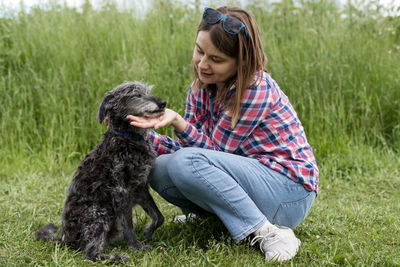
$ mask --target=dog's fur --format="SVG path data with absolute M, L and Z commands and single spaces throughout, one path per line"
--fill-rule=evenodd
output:
M 148 177 L 156 156 L 151 144 L 146 138 L 147 130 L 131 126 L 126 118 L 127 114 L 150 117 L 158 116 L 163 113 L 166 103 L 161 99 L 150 95 L 151 88 L 139 82 L 129 82 L 116 87 L 105 96 L 99 108 L 97 118 L 101 124 L 107 115 L 109 122 L 107 131 L 98 145 L 87 155 L 78 168 L 68 188 L 62 217 L 61 236 L 57 237 L 57 227 L 52 223 L 42 227 L 35 233 L 36 239 L 45 241 L 52 240 L 68 246 L 74 249 L 80 249 L 84 251 L 87 258 L 93 261 L 111 258 L 115 262 L 126 259 L 116 255 L 111 257 L 102 256 L 101 253 L 104 247 L 111 242 L 123 237 L 129 247 L 135 250 L 142 249 L 142 245 L 135 236 L 132 220 L 132 207 L 138 203 L 152 219 L 150 223 L 144 230 L 144 236 L 147 241 L 151 240 L 153 233 L 165 220 L 149 192 L 148 183 Z

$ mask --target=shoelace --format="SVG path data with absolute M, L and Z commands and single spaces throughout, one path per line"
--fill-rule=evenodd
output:
M 180 215 L 176 216 L 175 217 L 173 221 L 175 222 L 173 223 L 182 223 L 184 224 L 188 222 L 194 222 L 196 220 L 201 220 L 201 218 L 195 214 L 193 213 L 189 213 L 188 216 L 184 215 Z
M 256 236 L 251 240 L 250 245 L 252 246 L 256 243 L 260 241 L 259 247 L 260 245 L 260 249 L 264 254 L 265 252 L 263 248 L 263 244 L 267 241 L 269 246 L 273 244 L 274 244 L 280 240 L 280 238 L 278 234 L 274 232 L 271 232 L 265 235 L 260 235 Z

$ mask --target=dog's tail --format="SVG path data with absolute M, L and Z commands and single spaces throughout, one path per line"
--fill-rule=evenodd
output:
M 41 227 L 35 232 L 35 236 L 36 240 L 51 241 L 55 242 L 56 243 L 61 243 L 61 239 L 57 237 L 57 234 L 58 228 L 55 224 L 51 223 Z

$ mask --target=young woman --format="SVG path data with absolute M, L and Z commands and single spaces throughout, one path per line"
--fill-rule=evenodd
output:
M 252 234 L 251 244 L 259 243 L 260 247 L 266 258 L 280 261 L 289 260 L 297 253 L 300 243 L 292 231 L 306 216 L 315 198 L 318 187 L 318 170 L 312 150 L 308 143 L 301 123 L 288 99 L 275 82 L 265 70 L 267 61 L 254 17 L 248 12 L 240 8 L 224 6 L 217 9 L 205 8 L 202 20 L 198 28 L 193 55 L 194 78 L 188 93 L 184 118 L 173 110 L 167 109 L 164 115 L 156 119 L 128 116 L 133 126 L 157 129 L 169 125 L 173 127 L 178 138 L 175 140 L 152 131 L 149 137 L 159 155 L 151 175 L 151 185 L 163 198 L 185 210 L 192 210 L 196 207 L 217 215 L 237 242 Z

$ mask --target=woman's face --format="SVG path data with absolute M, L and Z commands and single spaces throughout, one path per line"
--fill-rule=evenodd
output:
M 193 61 L 199 78 L 202 83 L 207 84 L 216 84 L 218 89 L 222 88 L 225 82 L 234 75 L 236 74 L 237 70 L 237 62 L 236 58 L 231 57 L 225 54 L 216 48 L 212 42 L 210 37 L 210 33 L 206 31 L 199 31 L 197 37 L 195 46 L 193 54 Z

